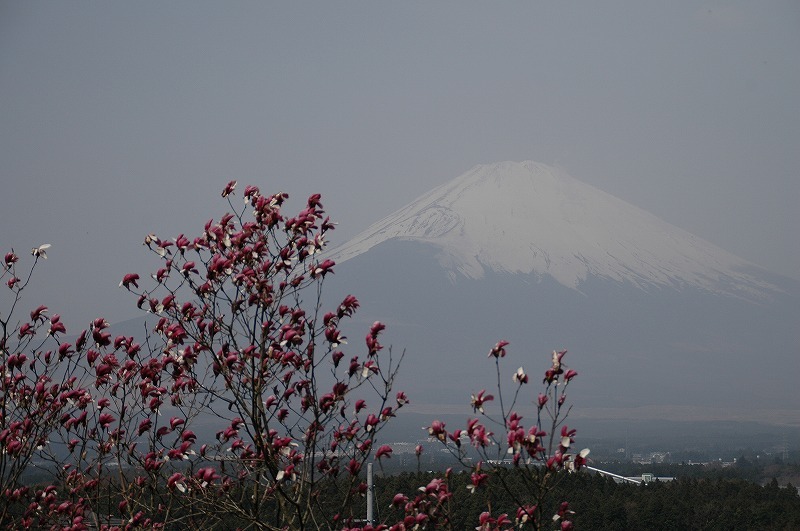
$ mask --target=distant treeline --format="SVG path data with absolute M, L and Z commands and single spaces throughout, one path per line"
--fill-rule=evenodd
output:
M 567 499 L 574 514 L 575 529 L 600 530 L 743 530 L 800 529 L 800 496 L 793 485 L 782 487 L 774 480 L 763 486 L 742 479 L 722 478 L 709 479 L 681 478 L 668 482 L 656 482 L 640 486 L 630 483 L 619 484 L 609 478 L 588 473 L 566 474 L 548 498 L 550 505 L 543 514 L 554 515 L 558 503 Z M 515 507 L 501 487 L 491 485 L 472 494 L 467 489 L 469 474 L 452 474 L 450 481 L 453 497 L 450 505 L 454 529 L 474 529 L 481 512 L 490 504 L 494 515 L 506 512 L 513 519 Z M 376 480 L 376 497 L 381 521 L 395 521 L 402 514 L 388 507 L 395 492 L 403 492 L 411 497 L 417 494 L 417 488 L 433 478 L 432 474 L 404 473 Z M 515 480 L 514 474 L 506 474 L 504 480 L 513 487 Z M 518 489 L 517 495 L 525 500 L 525 493 Z
M 644 484 L 616 483 L 613 479 L 584 471 L 576 474 L 564 473 L 548 496 L 544 511 L 547 518 L 554 514 L 562 501 L 568 501 L 576 529 L 597 530 L 795 530 L 800 529 L 800 495 L 793 485 L 780 486 L 774 479 L 763 486 L 741 478 L 721 477 L 678 477 L 673 481 Z M 529 503 L 533 497 L 526 493 L 514 471 L 509 470 L 492 477 L 488 485 L 471 493 L 466 486 L 471 483 L 469 472 L 449 474 L 449 488 L 453 494 L 449 504 L 452 529 L 475 529 L 481 513 L 490 507 L 494 516 L 507 512 L 512 520 L 517 506 L 507 490 L 513 492 L 518 502 Z M 393 523 L 403 519 L 402 508 L 394 508 L 389 505 L 396 493 L 405 493 L 410 499 L 419 494 L 419 488 L 442 474 L 431 472 L 415 473 L 406 472 L 375 478 L 375 515 L 378 522 Z M 105 523 L 119 521 L 117 503 L 122 499 L 115 495 L 113 485 L 107 484 L 107 502 L 101 509 Z M 204 523 L 203 527 L 216 530 L 236 529 L 244 523 L 234 519 L 225 519 L 214 524 Z M 320 501 L 324 504 L 337 505 L 341 490 L 331 484 Z M 356 496 L 351 508 L 353 515 L 366 515 L 366 497 Z M 270 518 L 277 509 L 272 505 L 264 505 L 264 518 Z M 166 525 L 165 530 L 176 530 L 186 528 L 186 521 L 178 525 Z M 542 529 L 550 529 L 549 522 L 545 522 Z M 21 505 L 15 512 L 25 510 Z

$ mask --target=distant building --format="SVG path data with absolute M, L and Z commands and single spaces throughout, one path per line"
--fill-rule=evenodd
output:
M 675 477 L 669 477 L 655 476 L 650 473 L 646 473 L 639 476 L 623 476 L 596 468 L 589 466 L 584 467 L 589 470 L 604 476 L 613 478 L 618 483 L 628 482 L 641 485 L 657 481 L 662 482 L 673 481 Z

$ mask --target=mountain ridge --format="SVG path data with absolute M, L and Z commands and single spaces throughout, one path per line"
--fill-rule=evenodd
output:
M 592 276 L 628 283 L 643 289 L 652 287 L 680 289 L 685 285 L 758 301 L 782 289 L 749 272 L 762 269 L 722 249 L 639 208 L 572 177 L 565 170 L 532 161 L 516 162 L 507 161 L 474 167 L 460 176 L 437 187 L 374 224 L 341 246 L 331 251 L 331 257 L 338 262 L 348 261 L 387 240 L 408 240 L 429 243 L 439 248 L 437 259 L 453 281 L 459 276 L 478 279 L 487 271 L 548 275 L 569 288 L 578 290 Z

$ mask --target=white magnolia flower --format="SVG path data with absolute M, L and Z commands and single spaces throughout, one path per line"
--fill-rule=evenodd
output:
M 43 244 L 37 247 L 36 247 L 31 250 L 31 254 L 36 257 L 41 257 L 45 259 L 47 259 L 46 250 L 52 246 L 49 244 Z

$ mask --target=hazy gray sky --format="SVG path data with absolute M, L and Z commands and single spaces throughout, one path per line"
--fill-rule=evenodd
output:
M 145 233 L 194 235 L 203 222 L 224 212 L 218 193 L 229 178 L 292 194 L 292 210 L 310 193 L 323 192 L 327 209 L 338 222 L 337 244 L 424 192 L 480 163 L 530 159 L 563 166 L 569 173 L 777 273 L 800 278 L 800 2 L 778 2 L 391 2 L 3 2 L 0 6 L 0 245 L 26 253 L 39 242 L 53 244 L 28 305 L 46 304 L 66 315 L 68 324 L 83 326 L 95 314 L 115 321 L 138 315 L 133 298 L 116 287 L 124 272 L 151 273 L 157 264 L 141 245 Z

